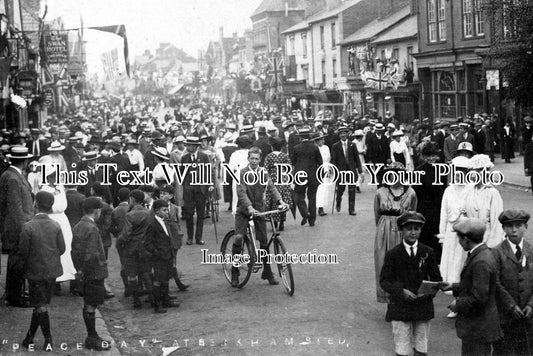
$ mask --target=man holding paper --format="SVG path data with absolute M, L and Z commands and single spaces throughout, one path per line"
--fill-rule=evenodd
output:
M 402 242 L 387 252 L 380 276 L 380 284 L 383 289 L 390 294 L 390 301 L 385 319 L 392 322 L 392 329 L 394 337 L 396 355 L 410 355 L 413 350 L 415 356 L 427 355 L 427 346 L 431 319 L 434 318 L 434 310 L 433 299 L 440 286 L 441 277 L 434 253 L 432 249 L 418 242 L 425 219 L 423 215 L 414 211 L 407 211 L 398 218 L 397 223 L 402 233 Z

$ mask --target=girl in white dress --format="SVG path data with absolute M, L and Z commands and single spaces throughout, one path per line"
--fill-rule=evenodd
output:
M 63 270 L 63 275 L 57 278 L 55 282 L 61 282 L 75 279 L 76 270 L 73 264 L 71 256 L 72 230 L 68 219 L 64 212 L 67 207 L 67 200 L 65 190 L 63 186 L 59 184 L 56 184 L 54 171 L 52 166 L 45 165 L 41 169 L 46 169 L 46 173 L 51 172 L 53 173 L 47 176 L 48 184 L 42 186 L 40 190 L 49 192 L 53 194 L 55 199 L 52 208 L 52 213 L 49 214 L 49 217 L 60 225 L 62 232 L 66 248 L 64 253 L 61 256 L 61 263 Z
M 328 215 L 327 214 L 324 209 L 329 202 L 330 197 L 334 191 L 335 183 L 327 184 L 323 183 L 319 184 L 316 195 L 316 205 L 319 211 L 318 212 L 320 216 Z M 324 136 L 322 134 L 318 134 L 314 139 L 315 139 L 320 152 L 322 158 L 323 164 L 328 164 L 331 160 L 331 156 L 330 151 L 328 146 L 324 144 L 325 142 Z

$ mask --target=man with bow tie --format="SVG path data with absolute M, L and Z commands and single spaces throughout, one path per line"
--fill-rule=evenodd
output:
M 533 355 L 533 339 L 531 335 L 533 320 L 533 250 L 528 242 L 524 238 L 530 214 L 522 210 L 512 209 L 506 209 L 498 217 L 507 238 L 492 250 L 497 263 L 500 283 L 497 290 L 498 294 L 498 310 L 501 318 L 500 322 L 504 337 L 495 344 L 494 355 Z

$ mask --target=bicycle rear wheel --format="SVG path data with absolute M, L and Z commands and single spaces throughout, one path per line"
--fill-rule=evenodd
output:
M 282 263 L 276 263 L 278 268 L 279 274 L 285 288 L 291 297 L 294 293 L 295 289 L 292 268 L 291 264 L 286 262 L 282 258 Z M 287 251 L 282 241 L 279 236 L 275 236 L 273 241 L 274 245 L 274 250 L 276 255 L 285 255 Z
M 240 248 L 241 252 L 241 255 L 246 255 L 250 256 L 250 261 L 246 264 L 242 264 L 239 266 L 240 282 L 237 288 L 242 288 L 248 281 L 252 273 L 253 267 L 255 263 L 255 256 L 252 252 L 252 246 L 250 240 L 245 236 L 243 236 Z M 227 233 L 222 242 L 221 247 L 221 252 L 223 256 L 232 256 L 233 245 L 235 240 L 236 235 L 234 230 Z M 232 269 L 232 263 L 223 263 L 222 266 L 225 277 L 231 285 Z

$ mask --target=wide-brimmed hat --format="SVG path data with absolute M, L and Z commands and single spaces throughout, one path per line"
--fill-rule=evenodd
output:
M 186 145 L 200 145 L 200 141 L 199 137 L 195 136 L 188 136 L 186 139 Z
M 384 169 L 384 171 L 402 171 L 406 170 L 406 169 L 403 163 L 399 162 L 391 162 L 391 163 L 387 165 Z
M 57 141 L 53 141 L 47 149 L 48 152 L 59 152 L 64 150 L 66 148 L 61 143 Z
M 153 151 L 152 152 L 153 155 L 160 158 L 164 160 L 169 160 L 169 156 L 168 152 L 165 148 L 161 147 L 154 147 Z
M 399 130 L 395 130 L 392 134 L 392 137 L 400 136 L 404 136 L 404 135 L 403 131 Z
M 256 130 L 258 134 L 265 134 L 265 135 L 267 134 L 267 130 L 265 126 L 261 126 L 257 127 L 257 130 Z
M 451 164 L 456 167 L 459 168 L 466 168 L 466 169 L 470 168 L 470 158 L 469 158 L 462 156 L 457 156 L 451 160 Z
M 470 165 L 472 169 L 481 169 L 485 168 L 486 169 L 490 169 L 494 167 L 494 165 L 490 159 L 491 158 L 487 155 L 483 154 L 477 154 L 470 158 Z
M 82 161 L 89 161 L 98 159 L 100 156 L 97 151 L 88 151 L 90 152 L 86 152 L 83 154 Z
M 31 158 L 34 156 L 33 155 L 29 153 L 29 149 L 27 147 L 23 146 L 12 146 L 9 153 L 5 155 L 7 158 L 14 159 L 26 159 Z

